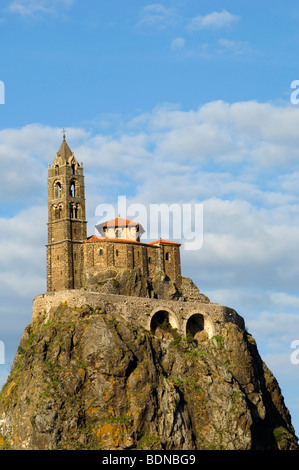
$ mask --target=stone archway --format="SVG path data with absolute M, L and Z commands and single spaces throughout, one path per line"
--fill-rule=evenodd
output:
M 177 329 L 178 327 L 177 321 L 174 314 L 167 310 L 162 309 L 158 310 L 152 315 L 150 323 L 150 331 L 155 335 L 159 332 L 158 336 L 161 336 L 162 331 L 164 333 L 162 336 L 164 336 L 165 336 L 167 331 L 170 332 L 172 328 L 173 329 Z
M 193 338 L 198 342 L 202 342 L 208 340 L 212 335 L 213 331 L 211 322 L 202 314 L 198 313 L 193 313 L 189 318 L 186 324 L 186 335 Z

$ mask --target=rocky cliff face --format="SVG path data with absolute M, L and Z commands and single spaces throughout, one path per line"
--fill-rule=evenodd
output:
M 227 323 L 222 326 L 220 334 L 213 338 L 183 338 L 167 324 L 159 325 L 154 334 L 105 310 L 100 304 L 96 310 L 86 306 L 71 309 L 65 303 L 48 315 L 46 324 L 40 317 L 25 329 L 10 375 L 0 395 L 0 444 L 3 449 L 180 449 L 297 449 L 297 440 L 277 382 L 259 356 L 254 339 L 235 324 Z
M 148 298 L 152 298 L 168 300 L 199 300 L 202 302 L 209 302 L 209 300 L 204 294 L 200 293 L 198 288 L 190 278 L 182 277 L 182 284 L 179 288 L 162 270 L 157 270 L 155 276 L 151 277 L 145 277 L 139 267 L 131 269 L 108 269 L 95 273 L 94 270 L 86 271 L 84 280 L 85 288 L 92 292 Z

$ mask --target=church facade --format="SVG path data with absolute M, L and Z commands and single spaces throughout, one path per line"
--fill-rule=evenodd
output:
M 145 277 L 154 276 L 157 271 L 163 271 L 169 279 L 175 282 L 178 287 L 181 283 L 180 244 L 170 241 L 160 239 L 149 243 L 143 243 L 140 238 L 144 232 L 143 227 L 138 223 L 119 217 L 96 227 L 100 235 L 87 237 L 87 227 L 85 201 L 85 188 L 83 170 L 83 163 L 79 164 L 67 143 L 64 135 L 62 144 L 52 164 L 48 169 L 48 233 L 47 256 L 47 291 L 51 292 L 70 289 L 79 289 L 83 287 L 86 273 L 92 271 L 98 273 L 112 268 L 118 270 L 138 268 Z

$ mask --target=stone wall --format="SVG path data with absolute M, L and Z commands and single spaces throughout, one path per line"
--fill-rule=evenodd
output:
M 150 331 L 154 316 L 158 313 L 166 315 L 172 327 L 177 328 L 178 332 L 184 336 L 187 332 L 187 325 L 190 318 L 196 315 L 201 316 L 205 329 L 210 337 L 216 335 L 220 330 L 221 324 L 228 322 L 237 324 L 240 328 L 244 329 L 244 320 L 232 309 L 213 303 L 194 301 L 193 302 L 173 301 L 108 294 L 101 294 L 80 289 L 76 290 L 69 290 L 45 293 L 34 298 L 33 305 L 33 314 L 32 319 L 33 323 L 41 314 L 44 322 L 47 322 L 50 312 L 64 302 L 71 308 L 76 308 L 87 305 L 95 309 L 100 308 L 109 313 L 116 313 L 133 324 L 138 324 Z
M 99 239 L 86 240 L 83 246 L 83 279 L 85 274 L 93 268 L 96 274 L 103 269 L 112 268 L 127 269 L 139 268 L 144 276 L 148 277 L 152 277 L 156 275 L 157 271 L 164 271 L 167 276 L 179 286 L 181 283 L 181 271 L 179 247 L 171 245 L 153 245 L 136 242 L 136 243 L 124 240 L 103 240 Z

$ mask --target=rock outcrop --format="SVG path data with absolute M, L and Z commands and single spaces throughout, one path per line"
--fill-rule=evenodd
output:
M 99 449 L 105 450 L 150 449 L 166 450 L 227 449 L 298 449 L 296 437 L 278 383 L 260 357 L 254 340 L 250 334 L 236 324 L 229 322 L 223 323 L 217 335 L 209 339 L 203 333 L 197 337 L 183 337 L 166 322 L 157 326 L 154 333 L 133 322 L 127 322 L 120 315 L 107 312 L 100 302 L 97 309 L 86 305 L 72 308 L 65 303 L 49 312 L 46 322 L 41 314 L 25 329 L 8 379 L 0 394 L 0 444 L 3 449 Z M 190 295 L 195 295 L 191 288 Z
M 120 295 L 169 300 L 201 300 L 205 298 L 208 302 L 210 300 L 200 293 L 197 287 L 189 278 L 182 278 L 182 284 L 179 288 L 162 270 L 157 270 L 154 276 L 150 277 L 144 276 L 140 268 L 136 267 L 131 269 L 103 269 L 96 273 L 91 269 L 90 271 L 86 270 L 84 281 L 84 288 L 92 292 L 96 292 L 108 294 Z

